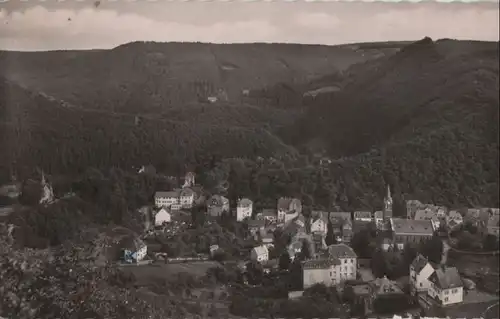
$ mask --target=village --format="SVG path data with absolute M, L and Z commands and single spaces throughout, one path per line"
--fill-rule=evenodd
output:
M 159 263 L 197 263 L 215 260 L 225 265 L 234 263 L 241 274 L 239 281 L 243 286 L 252 287 L 265 286 L 283 278 L 294 278 L 287 283 L 288 299 L 299 299 L 307 289 L 311 289 L 320 284 L 336 291 L 349 315 L 366 315 L 378 313 L 383 309 L 390 314 L 463 315 L 469 305 L 478 305 L 482 315 L 498 306 L 498 289 L 493 293 L 481 292 L 471 278 L 465 278 L 462 271 L 450 265 L 447 259 L 449 251 L 468 253 L 460 250 L 459 235 L 469 227 L 474 227 L 477 238 L 497 239 L 491 252 L 479 252 L 498 256 L 499 208 L 475 208 L 454 210 L 414 200 L 406 200 L 406 216 L 393 217 L 393 201 L 390 187 L 387 186 L 383 209 L 375 212 L 365 211 L 344 212 L 338 211 L 319 211 L 312 209 L 306 213 L 300 199 L 284 197 L 277 199 L 276 207 L 269 207 L 256 211 L 250 198 L 239 198 L 235 207 L 231 207 L 229 199 L 217 193 L 207 197 L 201 186 L 196 184 L 194 173 L 188 172 L 181 188 L 157 191 L 150 206 L 139 209 L 144 221 L 144 233 L 124 247 L 120 264 L 138 266 Z M 161 250 L 157 240 L 158 236 L 175 241 L 187 229 L 204 225 L 228 224 L 228 219 L 236 227 L 244 227 L 243 249 L 229 254 L 214 240 L 190 254 L 171 254 Z M 378 252 L 407 257 L 408 247 L 418 247 L 437 239 L 442 248 L 438 260 L 431 260 L 417 249 L 401 277 L 374 274 L 371 256 L 361 255 L 355 244 L 363 232 L 371 234 L 368 244 Z M 498 267 L 494 275 L 498 278 Z

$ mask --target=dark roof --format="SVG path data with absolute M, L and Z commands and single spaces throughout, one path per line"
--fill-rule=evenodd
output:
M 292 199 L 293 198 L 289 198 L 281 197 L 283 198 L 279 198 L 278 201 L 277 205 L 278 209 L 287 210 L 289 209 Z
M 429 280 L 433 282 L 437 286 L 441 289 L 449 289 L 454 288 L 463 287 L 463 283 L 458 271 L 456 267 L 438 267 L 430 277 Z
M 155 198 L 160 197 L 172 198 L 173 197 L 175 198 L 179 196 L 179 192 L 177 191 L 157 191 L 155 194 Z
M 428 235 L 432 235 L 434 231 L 433 232 L 432 222 L 428 220 L 414 220 L 398 218 L 392 218 L 391 221 L 391 225 L 393 230 L 395 234 L 409 234 Z
M 207 206 L 217 206 L 221 207 L 229 203 L 229 201 L 226 197 L 219 195 L 214 195 L 207 200 Z
M 332 257 L 339 258 L 357 258 L 356 254 L 352 248 L 344 244 L 337 244 L 333 245 L 330 245 L 328 248 L 329 255 Z
M 368 211 L 355 211 L 354 214 L 354 218 L 372 218 L 372 213 Z
M 418 254 L 416 258 L 413 260 L 412 264 L 411 264 L 414 270 L 418 273 L 427 265 L 428 261 L 423 255 L 419 254 Z
M 275 209 L 266 208 L 262 210 L 261 215 L 265 217 L 276 217 L 277 215 L 277 213 Z
M 305 261 L 303 264 L 303 268 L 306 269 L 323 269 L 328 268 L 334 265 L 340 265 L 340 261 L 338 259 L 332 258 L 328 258 L 330 259 L 318 259 Z
M 252 205 L 253 203 L 250 199 L 246 198 L 241 198 L 243 199 L 239 199 L 237 205 L 239 207 L 248 207 Z
M 251 228 L 258 228 L 265 227 L 265 220 L 261 220 L 257 219 L 258 220 L 249 220 L 248 223 L 248 227 Z
M 180 192 L 180 196 L 189 196 L 194 195 L 194 191 L 190 188 L 183 188 Z

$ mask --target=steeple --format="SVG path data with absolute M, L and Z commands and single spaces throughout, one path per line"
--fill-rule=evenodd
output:
M 386 195 L 384 199 L 384 205 L 383 216 L 384 220 L 392 217 L 393 201 L 391 194 L 390 187 L 391 186 L 387 185 L 387 190 Z

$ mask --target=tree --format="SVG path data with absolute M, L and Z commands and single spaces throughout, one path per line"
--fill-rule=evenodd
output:
M 206 213 L 202 207 L 193 207 L 191 210 L 191 216 L 193 227 L 201 227 L 205 224 L 206 220 Z
M 371 255 L 369 248 L 370 244 L 370 235 L 368 230 L 364 229 L 359 232 L 355 233 L 351 240 L 351 246 L 358 256 L 362 258 L 369 258 Z
M 282 270 L 287 270 L 290 268 L 291 260 L 288 252 L 286 251 L 282 253 L 279 259 L 279 268 Z
M 327 234 L 325 239 L 326 245 L 328 245 L 329 246 L 337 243 L 334 232 L 333 224 L 329 221 L 328 220 L 327 229 Z
M 483 249 L 486 251 L 494 251 L 499 250 L 499 242 L 498 238 L 494 235 L 490 234 L 487 234 L 484 239 L 483 242 Z
M 443 253 L 443 249 L 444 249 L 442 240 L 437 236 L 435 235 L 430 239 L 425 241 L 420 244 L 420 253 L 425 256 L 428 260 L 434 263 L 440 263 L 442 258 Z
M 387 260 L 385 254 L 381 249 L 377 249 L 374 253 L 372 257 L 371 264 L 372 271 L 376 278 L 380 278 L 386 276 L 388 273 L 388 269 Z
M 307 240 L 303 240 L 302 245 L 301 252 L 299 256 L 300 260 L 305 260 L 311 257 L 311 253 L 309 245 L 309 243 Z

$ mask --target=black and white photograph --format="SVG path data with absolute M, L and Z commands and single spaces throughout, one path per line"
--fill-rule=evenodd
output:
M 499 222 L 500 218 L 499 127 L 499 0 L 476 1 L 428 0 L 345 1 L 325 0 L 0 0 L 0 319 L 389 319 L 430 318 L 499 319 Z

